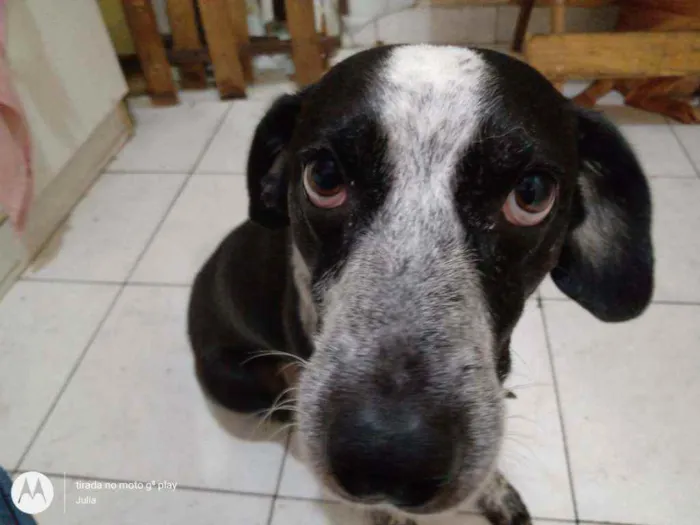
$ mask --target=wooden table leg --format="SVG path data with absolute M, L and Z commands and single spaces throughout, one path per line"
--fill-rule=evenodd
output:
M 314 7 L 314 0 L 285 0 L 288 28 L 292 41 L 292 55 L 295 66 L 295 80 L 301 87 L 319 81 L 324 72 L 323 59 L 315 26 Z
M 239 45 L 248 44 L 250 40 L 247 16 L 247 4 L 246 0 L 228 0 L 230 17 L 236 39 Z M 254 82 L 254 73 L 253 69 L 252 58 L 249 53 L 240 53 L 240 59 L 242 66 L 245 80 L 249 84 Z
M 198 0 L 201 15 L 218 90 L 222 99 L 237 98 L 244 98 L 246 86 L 243 69 L 239 55 L 239 46 L 229 14 L 229 8 L 227 0 Z
M 174 50 L 197 50 L 203 47 L 197 29 L 193 0 L 167 0 L 167 7 L 168 17 L 172 33 Z M 206 71 L 203 64 L 189 64 L 180 66 L 180 84 L 183 89 L 203 89 L 207 86 Z
M 156 105 L 174 105 L 178 103 L 177 91 L 162 40 L 158 31 L 155 15 L 150 0 L 122 0 L 125 16 L 143 72 L 147 82 L 148 90 L 152 103 Z

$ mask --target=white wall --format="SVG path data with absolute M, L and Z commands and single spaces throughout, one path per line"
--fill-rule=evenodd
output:
M 419 42 L 492 44 L 509 42 L 512 38 L 518 11 L 518 6 L 476 7 L 429 7 L 425 1 L 405 0 L 349 0 L 350 15 L 344 20 L 348 33 L 345 45 L 372 45 L 378 40 L 387 43 L 415 43 Z M 613 7 L 593 8 L 567 8 L 567 30 L 583 32 L 610 30 L 614 25 L 617 10 Z M 549 8 L 535 8 L 531 20 L 530 33 L 549 32 Z

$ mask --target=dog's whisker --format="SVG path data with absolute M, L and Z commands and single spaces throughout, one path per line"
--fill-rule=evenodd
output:
M 270 441 L 271 440 L 275 438 L 279 435 L 287 431 L 293 431 L 293 429 L 297 426 L 296 422 L 291 422 L 286 424 L 285 424 L 278 429 L 269 436 Z
M 251 356 L 243 361 L 240 365 L 244 365 L 253 360 L 264 357 L 281 357 L 293 360 L 297 364 L 305 368 L 308 364 L 308 361 L 297 355 L 291 354 L 292 353 L 276 350 L 262 350 L 255 353 Z

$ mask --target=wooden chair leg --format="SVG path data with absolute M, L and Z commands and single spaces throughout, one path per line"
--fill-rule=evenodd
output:
M 512 46 L 512 50 L 516 52 L 520 52 L 522 51 L 524 39 L 534 6 L 536 0 L 522 0 L 515 29 Z
M 198 0 L 200 12 L 219 94 L 221 99 L 238 98 L 244 98 L 246 86 L 243 69 L 239 55 L 239 47 L 230 18 L 226 0 Z
M 551 8 L 551 15 L 550 19 L 551 25 L 551 33 L 556 34 L 564 33 L 566 29 L 566 21 L 565 17 L 566 13 L 566 0 L 553 0 Z M 553 82 L 554 86 L 561 91 L 563 87 L 563 82 L 557 78 L 557 81 Z
M 566 13 L 566 0 L 553 0 L 551 8 L 550 23 L 551 21 L 551 32 L 555 34 L 564 33 L 566 28 L 566 21 L 565 17 Z
M 203 47 L 198 32 L 193 0 L 167 0 L 167 12 L 172 33 L 174 50 L 198 50 Z M 183 89 L 204 89 L 207 84 L 206 71 L 203 63 L 180 66 L 180 84 Z
M 239 46 L 249 43 L 250 39 L 247 17 L 247 4 L 246 0 L 228 0 L 229 10 L 231 21 L 236 38 L 238 42 Z M 254 82 L 254 74 L 252 58 L 248 52 L 240 53 L 240 59 L 242 66 L 245 80 L 249 84 Z
M 663 115 L 685 124 L 696 124 L 700 122 L 700 108 L 694 107 L 689 100 L 679 100 L 668 97 L 658 96 L 659 97 L 641 98 L 643 97 L 626 99 L 626 104 L 632 107 Z
M 575 103 L 583 107 L 593 107 L 600 98 L 609 92 L 614 88 L 615 80 L 602 79 L 604 80 L 597 80 L 594 82 L 582 92 L 573 99 Z
M 292 42 L 292 56 L 295 66 L 295 80 L 301 86 L 311 84 L 320 79 L 323 74 L 323 59 L 315 26 L 314 7 L 314 0 L 285 0 L 288 29 Z
M 152 103 L 156 105 L 174 105 L 178 103 L 177 91 L 162 40 L 158 32 L 155 14 L 150 0 L 122 0 L 125 16 L 148 88 Z

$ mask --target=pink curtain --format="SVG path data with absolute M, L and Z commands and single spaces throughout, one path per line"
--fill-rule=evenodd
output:
M 20 101 L 12 84 L 12 80 L 6 54 L 6 0 L 0 0 L 0 205 L 9 217 L 17 233 L 23 232 L 32 198 L 31 148 L 29 132 Z

